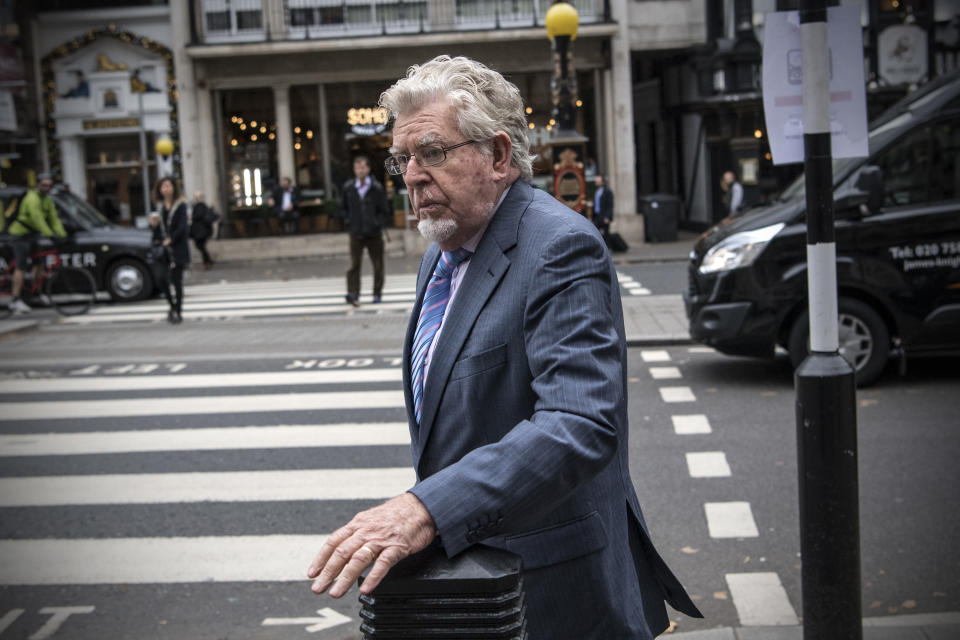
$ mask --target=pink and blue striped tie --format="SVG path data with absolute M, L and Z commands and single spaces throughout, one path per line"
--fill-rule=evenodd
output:
M 419 425 L 421 420 L 424 383 L 425 360 L 430 347 L 440 327 L 450 296 L 450 286 L 452 273 L 461 262 L 470 256 L 472 252 L 462 248 L 455 251 L 442 253 L 425 293 L 413 342 L 411 362 L 411 375 L 415 417 Z

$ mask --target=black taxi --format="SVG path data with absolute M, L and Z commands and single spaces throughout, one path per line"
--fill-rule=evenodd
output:
M 113 300 L 130 301 L 145 299 L 153 294 L 160 264 L 155 264 L 151 252 L 151 234 L 147 231 L 114 225 L 84 200 L 56 185 L 50 195 L 54 202 L 60 219 L 69 236 L 58 245 L 63 264 L 83 268 L 90 272 L 99 290 L 108 292 Z M 1 186 L 0 191 L 0 213 L 9 211 L 14 215 L 27 188 L 22 186 Z M 8 235 L 0 233 L 0 271 L 6 270 L 13 257 Z
M 934 81 L 892 107 L 870 126 L 869 157 L 834 160 L 834 188 L 840 352 L 854 366 L 858 385 L 867 385 L 881 375 L 891 354 L 899 355 L 903 365 L 910 354 L 960 354 L 960 71 Z M 691 251 L 688 282 L 684 298 L 692 338 L 727 354 L 772 357 L 778 345 L 786 349 L 795 367 L 807 356 L 808 342 L 805 201 L 804 180 L 802 175 L 773 203 L 719 223 L 701 236 Z

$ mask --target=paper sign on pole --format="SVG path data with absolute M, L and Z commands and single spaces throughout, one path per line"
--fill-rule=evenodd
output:
M 763 97 L 765 117 L 773 164 L 804 162 L 803 140 L 802 57 L 799 11 L 767 13 L 766 17 L 763 51 Z M 833 157 L 863 157 L 869 155 L 860 6 L 856 5 L 828 7 L 828 27 L 830 82 L 830 110 Z

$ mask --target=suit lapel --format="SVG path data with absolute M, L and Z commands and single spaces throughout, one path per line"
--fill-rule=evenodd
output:
M 445 313 L 443 326 L 431 357 L 428 375 L 424 388 L 422 419 L 417 440 L 417 448 L 422 456 L 453 366 L 477 318 L 509 268 L 510 261 L 506 254 L 516 244 L 520 218 L 534 195 L 532 187 L 518 179 L 494 216 L 469 263 L 469 267 L 453 301 Z M 423 295 L 422 291 L 418 291 L 417 316 Z M 405 344 L 409 346 L 413 334 L 409 329 Z M 419 455 L 414 463 L 419 464 Z

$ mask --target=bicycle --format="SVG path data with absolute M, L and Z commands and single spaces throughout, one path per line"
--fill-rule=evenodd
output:
M 92 274 L 81 268 L 64 266 L 60 258 L 58 250 L 54 248 L 31 252 L 31 260 L 36 264 L 42 265 L 38 275 L 34 280 L 28 277 L 29 271 L 25 270 L 25 279 L 21 295 L 29 304 L 38 300 L 49 304 L 60 314 L 66 316 L 80 315 L 87 312 L 95 299 L 96 287 Z M 12 301 L 13 272 L 15 268 L 15 260 L 11 260 L 9 265 L 0 275 L 0 320 L 13 314 Z M 45 294 L 46 300 L 40 295 Z

